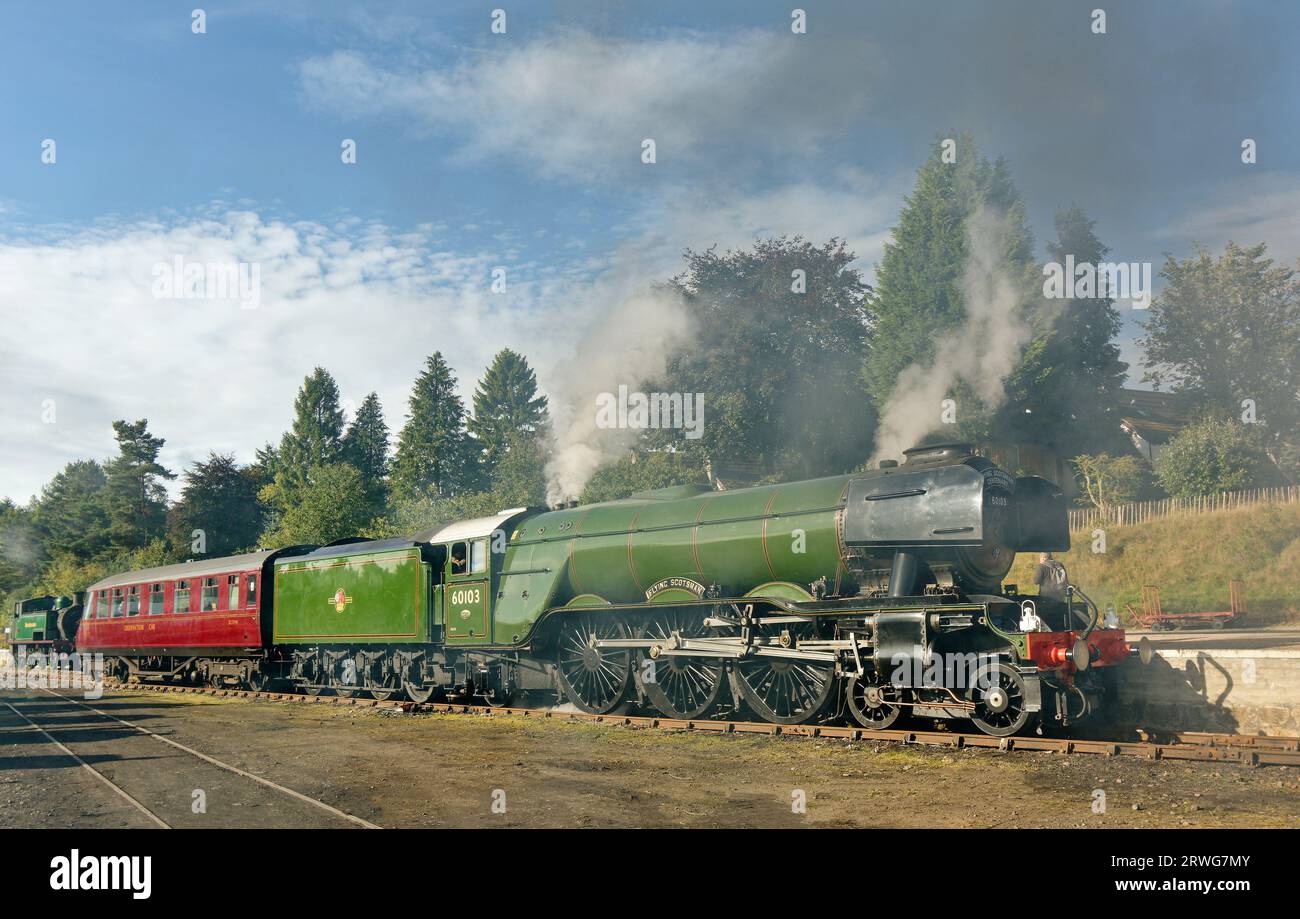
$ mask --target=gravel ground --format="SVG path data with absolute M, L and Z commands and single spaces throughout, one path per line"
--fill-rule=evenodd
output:
M 1300 769 L 1150 762 L 1128 758 L 905 748 L 893 744 L 657 731 L 499 716 L 429 715 L 306 704 L 122 692 L 92 703 L 96 707 L 369 821 L 388 827 L 800 827 L 1300 827 Z M 172 825 L 200 827 L 349 826 L 336 816 L 202 761 L 71 704 L 40 693 L 0 692 L 0 701 L 10 701 Z M 148 820 L 0 704 L 0 827 L 147 827 Z M 204 811 L 195 813 L 195 791 L 203 792 Z

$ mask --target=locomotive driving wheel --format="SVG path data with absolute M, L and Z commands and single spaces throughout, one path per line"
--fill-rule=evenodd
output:
M 661 714 L 674 719 L 693 720 L 707 716 L 716 708 L 723 694 L 726 667 L 720 658 L 699 657 L 695 658 L 657 653 L 653 647 L 639 658 L 634 676 L 638 687 Z M 681 638 L 701 637 L 716 634 L 703 623 L 703 614 L 688 608 L 673 608 L 656 614 L 644 625 L 640 638 L 663 640 L 664 646 L 670 646 L 677 635 Z
M 610 613 L 583 613 L 564 615 L 561 619 L 557 643 L 555 673 L 561 689 L 570 702 L 584 712 L 595 714 L 609 714 L 625 702 L 632 672 L 632 656 L 629 651 L 597 648 L 594 641 L 624 639 L 629 638 L 628 629 L 620 618 Z
M 982 732 L 993 736 L 1004 737 L 1013 735 L 1024 729 L 1030 720 L 1030 713 L 1026 708 L 1026 688 L 1023 678 L 1016 668 L 1005 662 L 999 662 L 981 667 L 967 696 L 976 706 L 970 717 L 975 726 Z
M 439 687 L 421 682 L 417 683 L 407 679 L 403 679 L 401 684 L 402 690 L 410 701 L 420 704 L 429 702 L 439 691 Z
M 396 674 L 390 673 L 380 681 L 372 681 L 367 688 L 372 698 L 378 701 L 387 701 L 394 697 L 401 689 Z
M 853 677 L 848 682 L 846 689 L 846 701 L 853 717 L 861 726 L 874 730 L 884 730 L 890 728 L 901 716 L 903 708 L 899 703 L 901 699 L 901 691 L 889 683 L 879 684 L 868 682 L 861 677 Z
M 336 696 L 343 698 L 351 698 L 357 695 L 361 688 L 359 684 L 362 671 L 359 660 L 355 657 L 344 656 L 337 661 L 331 669 L 330 685 Z
M 731 673 L 732 688 L 760 718 L 769 722 L 789 725 L 806 723 L 817 719 L 825 712 L 833 697 L 836 680 L 834 663 L 791 659 L 767 656 L 753 656 L 736 662 Z M 783 646 L 793 648 L 798 640 L 812 640 L 818 637 L 816 624 L 811 622 L 752 625 L 753 634 L 777 640 Z
M 387 701 L 401 691 L 401 682 L 397 673 L 381 653 L 375 656 L 357 657 L 358 672 L 361 673 L 361 664 L 365 662 L 364 677 L 364 687 L 373 699 L 380 701 Z

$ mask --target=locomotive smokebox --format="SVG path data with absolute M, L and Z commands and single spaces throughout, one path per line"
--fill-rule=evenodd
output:
M 970 591 L 994 591 L 1020 551 L 1062 551 L 1069 548 L 1067 508 L 1059 488 L 1047 480 L 1034 476 L 1015 478 L 985 458 L 974 455 L 970 444 L 952 443 L 907 449 L 903 464 L 870 471 L 850 482 L 844 521 L 844 544 L 849 550 L 864 557 L 869 568 L 888 573 L 888 593 L 896 597 L 922 593 L 927 583 L 951 584 Z

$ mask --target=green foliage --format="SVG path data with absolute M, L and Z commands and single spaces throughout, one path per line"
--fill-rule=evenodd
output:
M 396 497 L 384 523 L 370 534 L 376 536 L 410 536 L 459 521 L 493 515 L 499 511 L 516 505 L 501 502 L 491 491 L 477 491 L 446 497 L 439 497 L 427 494 L 408 497 Z
M 108 517 L 104 507 L 104 491 L 107 479 L 100 464 L 92 460 L 69 462 L 43 489 L 35 503 L 32 520 L 45 552 L 51 555 L 65 552 L 87 557 L 101 554 L 109 546 Z
M 257 476 L 251 469 L 239 467 L 233 456 L 211 453 L 207 462 L 196 462 L 184 474 L 185 482 L 180 499 L 169 514 L 169 538 L 175 554 L 185 558 L 196 555 L 192 548 L 195 529 L 205 533 L 206 556 L 219 557 L 255 548 L 263 525 L 263 511 L 257 497 L 258 485 Z
M 468 429 L 476 440 L 483 472 L 490 477 L 507 450 L 514 435 L 534 435 L 545 426 L 547 419 L 547 398 L 538 394 L 535 373 L 522 355 L 507 348 L 497 353 L 477 387 L 473 399 L 474 415 L 468 422 Z
M 1268 432 L 1265 445 L 1275 462 L 1296 445 L 1300 426 L 1300 276 L 1265 257 L 1266 244 L 1243 248 L 1230 241 L 1218 259 L 1205 250 L 1181 262 L 1168 255 L 1161 273 L 1167 284 L 1151 305 L 1146 337 L 1139 342 L 1146 350 L 1146 380 L 1186 395 L 1194 405 L 1226 417 L 1242 417 L 1244 399 L 1253 400 L 1259 424 Z
M 1118 403 L 1127 368 L 1114 341 L 1122 324 L 1112 299 L 1100 293 L 1092 298 L 1069 298 L 1052 305 L 1043 330 L 1028 347 L 1008 388 L 1012 395 L 999 425 L 1007 438 L 1052 445 L 1064 456 L 1100 447 L 1121 448 Z M 1046 245 L 1051 259 L 1063 265 L 1071 254 L 1076 263 L 1102 264 L 1109 250 L 1096 236 L 1093 221 L 1077 206 L 1055 215 L 1057 238 Z
M 425 369 L 416 381 L 411 394 L 407 421 L 400 433 L 390 481 L 393 494 L 403 502 L 423 497 L 434 498 L 449 497 L 473 487 L 478 476 L 472 444 L 467 436 L 464 405 L 458 394 L 455 378 L 439 351 L 427 358 Z
M 388 450 L 388 431 L 377 394 L 372 392 L 365 399 L 358 410 L 357 415 L 343 439 L 342 452 L 345 461 L 354 466 L 361 474 L 373 515 L 381 514 L 387 502 L 387 478 L 389 469 Z
M 912 363 L 928 364 L 933 357 L 937 336 L 960 323 L 965 313 L 959 284 L 967 256 L 967 221 L 982 205 L 1006 215 L 1017 230 L 1008 241 L 1007 260 L 1025 269 L 1026 278 L 1032 261 L 1032 238 L 1024 219 L 1024 208 L 1003 159 L 992 162 L 980 155 L 970 135 L 958 137 L 955 163 L 944 163 L 942 142 L 936 142 L 928 159 L 921 167 L 876 272 L 875 287 L 868 304 L 875 317 L 870 353 L 862 370 L 867 389 L 877 405 L 883 405 L 894 390 L 899 374 Z
M 358 535 L 372 525 L 372 514 L 362 474 L 354 467 L 345 463 L 311 467 L 303 485 L 294 490 L 292 502 L 262 539 L 262 544 L 272 548 L 298 544 L 324 544 L 345 537 Z
M 274 463 L 270 470 L 279 481 L 283 491 L 290 492 L 305 481 L 311 467 L 331 465 L 341 460 L 344 423 L 344 414 L 340 405 L 338 387 L 332 375 L 319 366 L 306 378 L 295 400 L 294 417 L 290 431 L 285 433 L 273 457 Z
M 147 433 L 147 420 L 142 419 L 135 422 L 115 421 L 113 425 L 119 448 L 119 455 L 104 465 L 106 481 L 103 491 L 103 502 L 108 522 L 109 540 L 116 550 L 138 549 L 163 536 L 166 524 L 167 494 L 161 480 L 174 479 L 176 475 L 157 463 L 157 457 L 165 441 Z
M 651 489 L 706 482 L 706 477 L 702 467 L 683 454 L 662 452 L 634 452 L 598 470 L 584 489 L 581 498 L 583 504 L 623 499 L 634 493 Z
M 1276 471 L 1265 452 L 1264 437 L 1258 427 L 1212 417 L 1208 417 L 1184 429 L 1167 444 L 1157 459 L 1156 473 L 1160 486 L 1174 497 L 1189 497 L 1277 484 Z
M 0 594 L 5 594 L 33 580 L 39 572 L 43 561 L 43 548 L 30 510 L 17 507 L 7 498 L 0 501 Z
M 762 240 L 747 250 L 685 252 L 686 269 L 673 280 L 694 320 L 691 344 L 671 357 L 664 377 L 646 387 L 660 392 L 704 393 L 705 422 L 699 440 L 686 439 L 681 430 L 655 432 L 646 442 L 659 449 L 671 448 L 689 455 L 699 469 L 707 456 L 716 463 L 756 463 L 764 472 L 795 478 L 841 471 L 860 462 L 869 445 L 874 421 L 856 374 L 866 353 L 868 314 L 865 306 L 866 286 L 859 272 L 851 266 L 855 256 L 836 238 L 817 247 L 800 237 Z M 804 292 L 799 292 L 797 272 L 802 272 Z
M 1149 465 L 1144 460 L 1132 454 L 1117 456 L 1102 453 L 1094 455 L 1079 455 L 1070 460 L 1075 467 L 1081 491 L 1077 501 L 1081 504 L 1093 506 L 1103 511 L 1108 511 L 1117 505 L 1136 501 L 1146 486 L 1150 473 Z
M 516 433 L 506 439 L 503 451 L 493 473 L 490 492 L 498 502 L 500 508 L 544 505 L 546 498 L 545 466 L 547 455 L 544 433 L 533 435 Z
M 461 520 L 493 515 L 508 508 L 544 505 L 545 485 L 544 469 L 546 454 L 542 437 L 516 434 L 507 439 L 506 447 L 496 468 L 490 489 L 443 497 L 426 494 L 394 497 L 387 517 L 369 536 L 412 535 Z

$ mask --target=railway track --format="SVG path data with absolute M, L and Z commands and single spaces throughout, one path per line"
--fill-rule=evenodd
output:
M 555 721 L 591 723 L 647 729 L 728 734 L 747 734 L 885 742 L 953 748 L 1137 757 L 1152 760 L 1223 763 L 1251 766 L 1300 766 L 1300 737 L 1276 737 L 1218 734 L 1199 732 L 1138 732 L 1138 739 L 1117 740 L 1023 736 L 1000 738 L 984 734 L 934 730 L 873 730 L 849 726 L 821 725 L 779 725 L 771 723 L 721 719 L 679 720 L 657 716 L 619 715 L 597 715 L 563 709 L 498 707 L 461 703 L 418 703 L 280 692 L 148 684 L 108 685 L 114 689 L 169 693 L 186 693 L 223 697 L 348 706 L 446 714 L 504 715 Z
M 0 700 L 4 706 L 58 749 L 145 817 L 153 826 L 163 829 L 175 828 L 177 819 L 156 802 L 151 808 L 140 799 L 146 795 L 138 792 L 134 794 L 88 760 L 102 760 L 103 753 L 80 755 L 63 741 L 76 745 L 91 742 L 84 737 L 84 725 L 41 723 L 42 717 L 79 710 L 66 708 L 61 712 L 51 712 L 29 700 Z M 381 829 L 378 825 L 305 794 L 249 772 L 75 698 L 47 689 L 41 689 L 44 694 L 65 704 L 89 711 L 92 715 L 177 750 L 193 760 L 248 780 L 285 798 L 289 798 L 360 828 Z M 158 788 L 145 788 L 158 796 Z M 59 733 L 64 734 L 64 741 L 58 738 Z M 75 741 L 70 734 L 80 735 Z M 18 701 L 22 707 L 14 705 L 12 701 Z

